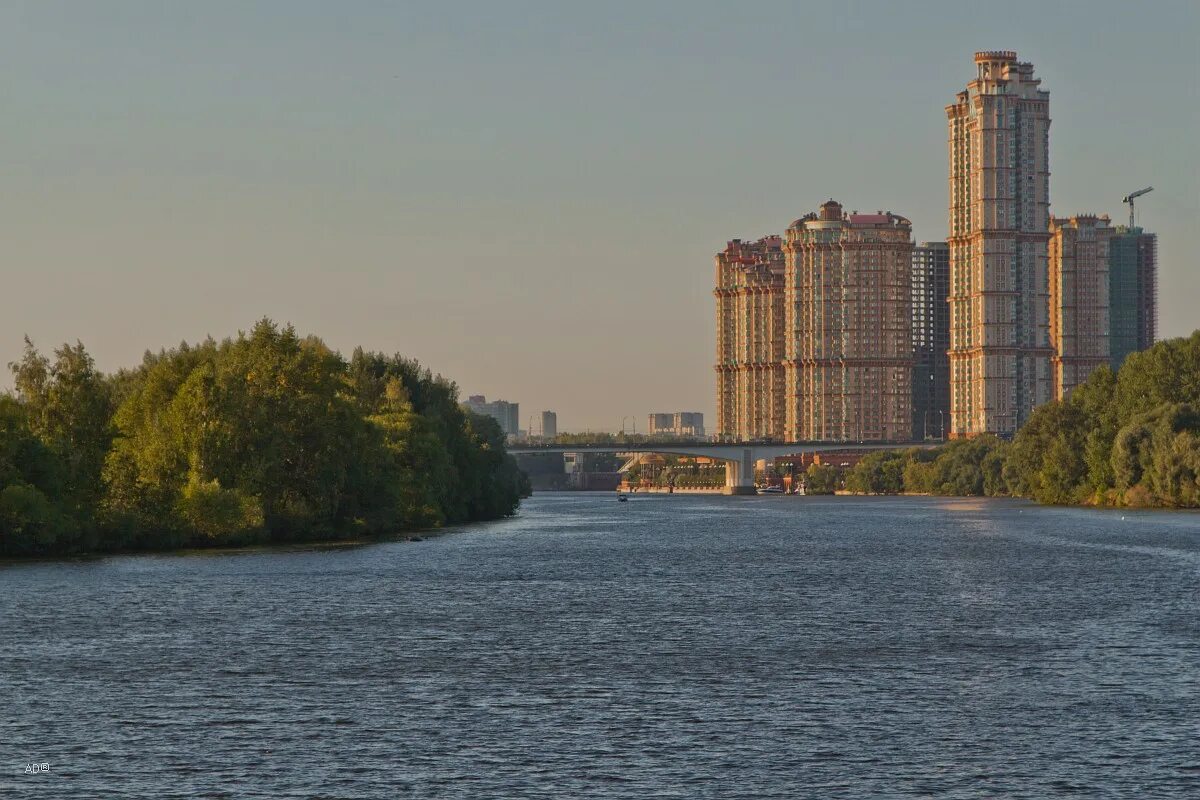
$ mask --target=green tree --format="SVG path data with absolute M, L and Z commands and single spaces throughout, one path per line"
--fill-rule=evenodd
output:
M 815 495 L 825 495 L 834 494 L 838 487 L 841 472 L 834 466 L 812 463 L 806 471 L 806 494 Z
M 25 409 L 30 430 L 63 462 L 63 496 L 78 517 L 89 518 L 102 494 L 101 474 L 106 453 L 111 441 L 110 419 L 112 408 L 107 384 L 82 344 L 64 345 L 55 351 L 53 362 L 42 356 L 27 337 L 22 360 L 10 364 L 18 397 Z
M 1122 365 L 1116 381 L 1115 404 L 1118 419 L 1127 422 L 1136 416 L 1153 410 L 1165 403 L 1195 403 L 1200 396 L 1200 329 L 1188 337 L 1161 341 L 1147 350 L 1130 354 Z
M 421 419 L 413 431 L 432 434 L 440 445 L 441 454 L 430 446 L 425 447 L 421 471 L 435 471 L 433 483 L 439 511 L 446 522 L 488 519 L 513 513 L 521 496 L 529 493 L 529 481 L 506 451 L 504 434 L 494 420 L 469 413 L 459 404 L 457 387 L 453 383 L 431 373 L 410 359 L 364 352 L 360 349 L 354 352 L 347 368 L 351 393 L 360 407 L 370 413 L 382 411 L 389 380 L 398 380 L 412 409 Z
M 0 554 L 8 556 L 42 555 L 74 549 L 74 545 L 78 535 L 78 523 L 56 503 L 37 488 L 24 484 L 11 484 L 0 489 Z
M 898 494 L 904 491 L 904 475 L 907 459 L 905 452 L 895 450 L 872 452 L 858 462 L 846 475 L 846 488 L 850 491 L 862 494 Z
M 9 556 L 39 555 L 74 549 L 79 535 L 79 524 L 63 502 L 67 466 L 31 431 L 26 409 L 12 397 L 0 396 L 0 555 Z
M 979 462 L 979 467 L 983 477 L 983 494 L 990 497 L 1005 496 L 1009 494 L 1008 484 L 1004 476 L 1004 467 L 1007 461 L 1011 447 L 1008 443 L 997 439 L 993 439 L 987 443 L 986 449 Z
M 184 384 L 191 380 L 198 383 L 202 374 L 211 382 L 218 353 L 216 344 L 211 339 L 198 346 L 182 343 L 178 349 L 146 354 L 140 367 L 122 376 L 121 401 L 112 418 L 115 435 L 102 472 L 107 490 L 101 509 L 108 539 L 111 546 L 146 547 L 183 545 L 189 535 L 186 524 L 179 516 L 179 498 L 185 485 L 200 476 L 191 474 L 191 464 L 198 457 L 190 451 L 196 437 L 193 429 L 210 424 L 207 418 L 192 416 L 188 402 L 180 397 Z
M 1100 495 L 1115 485 L 1111 467 L 1111 451 L 1119 425 L 1117 407 L 1115 400 L 1117 376 L 1108 366 L 1103 366 L 1092 373 L 1086 382 L 1075 388 L 1070 395 L 1069 402 L 1082 413 L 1085 433 L 1083 459 L 1087 467 L 1086 491 L 1094 496 Z
M 1116 438 L 1111 461 L 1117 489 L 1125 503 L 1133 505 L 1161 505 L 1183 507 L 1200 506 L 1200 408 L 1190 404 L 1163 403 L 1152 411 L 1138 415 L 1121 428 Z
M 428 420 L 413 409 L 408 392 L 399 378 L 390 377 L 378 404 L 380 412 L 368 418 L 382 439 L 385 461 L 375 473 L 385 479 L 362 497 L 363 504 L 369 508 L 390 510 L 391 525 L 398 527 L 424 527 L 441 524 L 446 520 L 444 493 L 441 488 L 452 482 L 457 483 L 449 454 Z M 371 496 L 388 498 L 389 502 L 381 504 L 370 500 Z
M 183 488 L 177 501 L 177 511 L 184 524 L 206 542 L 229 544 L 257 541 L 265 523 L 260 500 L 239 490 L 222 488 L 217 480 L 202 481 L 194 477 Z
M 1087 439 L 1090 428 L 1088 416 L 1077 403 L 1053 401 L 1036 409 L 1016 436 L 1008 458 L 1010 487 L 1015 494 L 1031 497 L 1043 503 L 1063 504 L 1081 501 L 1087 491 L 1089 471 L 1085 458 Z
M 909 452 L 904 472 L 905 490 L 910 492 L 952 496 L 968 496 L 999 495 L 1007 492 L 1001 474 L 1005 462 L 1006 444 L 991 434 L 953 441 L 932 450 L 914 450 Z

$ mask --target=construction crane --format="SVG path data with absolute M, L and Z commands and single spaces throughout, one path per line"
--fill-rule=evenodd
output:
M 1129 228 L 1135 227 L 1134 204 L 1134 199 L 1153 191 L 1153 187 L 1150 186 L 1131 193 L 1123 198 L 1122 202 L 1129 204 Z

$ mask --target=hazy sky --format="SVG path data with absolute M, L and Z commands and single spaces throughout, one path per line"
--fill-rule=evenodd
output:
M 617 429 L 623 416 L 684 409 L 713 413 L 713 255 L 730 238 L 774 234 L 830 196 L 859 211 L 892 210 L 912 219 L 917 240 L 946 237 L 946 105 L 973 75 L 976 49 L 1014 49 L 1051 91 L 1051 211 L 1125 214 L 1122 195 L 1149 184 L 1156 190 L 1138 203 L 1142 224 L 1160 234 L 1161 334 L 1178 336 L 1200 326 L 1200 2 L 819 3 L 581 2 L 52 2 L 0 5 L 0 85 L 4 87 L 3 191 L 0 197 L 0 365 L 18 356 L 26 332 L 44 349 L 81 338 L 105 370 L 135 364 L 145 349 L 246 329 L 266 314 L 347 352 L 355 345 L 413 355 L 469 392 L 521 402 L 523 423 L 542 408 L 558 410 L 560 430 Z

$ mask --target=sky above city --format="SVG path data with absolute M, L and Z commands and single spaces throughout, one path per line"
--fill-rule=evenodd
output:
M 355 345 L 414 356 L 470 393 L 521 403 L 522 426 L 543 408 L 557 410 L 560 430 L 614 430 L 653 411 L 700 410 L 714 424 L 713 256 L 728 240 L 777 233 L 831 196 L 857 211 L 891 210 L 912 220 L 917 241 L 946 237 L 947 171 L 945 106 L 974 74 L 973 51 L 1008 48 L 1032 63 L 1050 97 L 1052 214 L 1103 213 L 1125 222 L 1124 194 L 1148 185 L 1156 191 L 1138 200 L 1139 223 L 1160 235 L 1160 335 L 1181 336 L 1200 326 L 1200 4 L 1193 2 L 826 3 L 686 2 L 315 2 L 87 3 L 0 3 L 0 44 L 6 124 L 0 216 L 0 365 L 19 357 L 26 333 L 44 350 L 81 339 L 105 371 L 137 364 L 145 350 L 245 330 L 267 315 L 348 353 Z

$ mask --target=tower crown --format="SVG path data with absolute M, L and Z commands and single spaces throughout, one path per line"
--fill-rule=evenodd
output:
M 996 51 L 976 51 L 974 58 L 976 63 L 990 62 L 994 61 L 1007 62 L 1016 62 L 1018 54 L 1014 51 L 1002 50 Z

